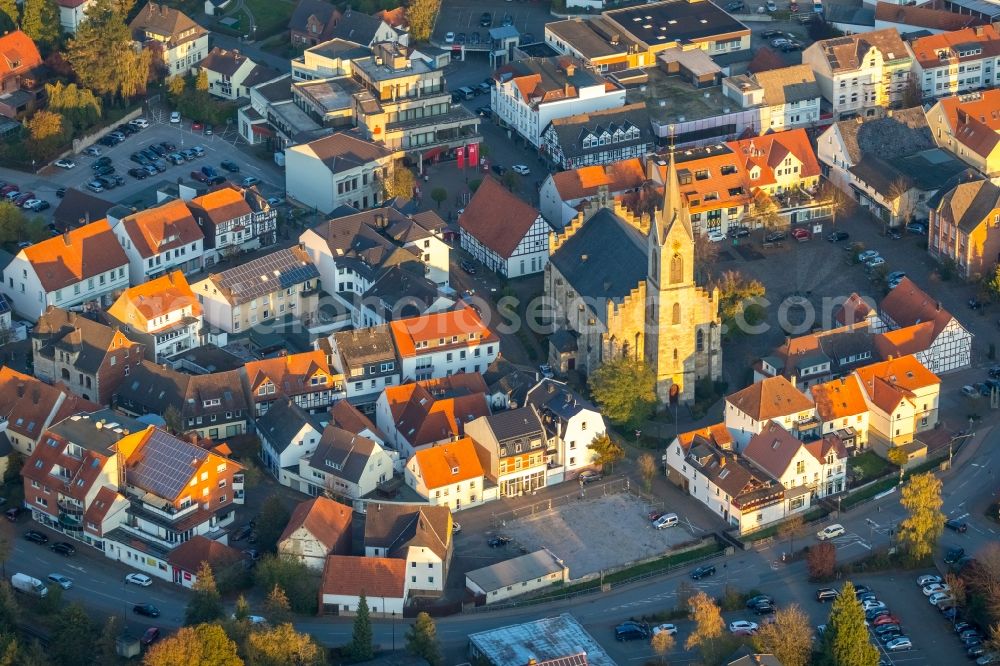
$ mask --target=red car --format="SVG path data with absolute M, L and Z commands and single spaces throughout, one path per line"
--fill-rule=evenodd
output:
M 6 197 L 10 192 L 18 191 L 19 187 L 14 184 L 8 184 L 1 188 L 0 189 L 0 196 Z
M 145 647 L 150 645 L 160 638 L 161 634 L 159 629 L 156 627 L 149 627 L 144 633 L 141 638 L 141 642 Z
M 896 617 L 890 614 L 891 615 L 883 615 L 878 617 L 873 620 L 872 624 L 875 626 L 886 624 L 895 624 L 902 625 L 901 621 Z
M 647 516 L 650 521 L 655 521 L 664 515 L 662 511 L 653 511 L 649 512 Z
M 14 199 L 14 203 L 18 206 L 22 206 L 26 202 L 31 199 L 36 198 L 34 192 L 26 192 L 28 193 L 23 193 Z
M 801 228 L 792 230 L 791 234 L 796 240 L 800 241 L 807 241 L 811 239 L 811 234 L 808 230 Z
M 197 121 L 193 121 L 191 127 L 192 131 L 201 131 L 203 128 L 203 123 Z

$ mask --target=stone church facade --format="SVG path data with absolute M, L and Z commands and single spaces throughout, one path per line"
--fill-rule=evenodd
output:
M 629 354 L 644 358 L 655 374 L 657 395 L 662 404 L 693 401 L 696 380 L 722 377 L 721 324 L 718 313 L 719 291 L 698 286 L 694 279 L 694 239 L 689 213 L 682 199 L 675 164 L 670 158 L 662 206 L 651 215 L 637 215 L 602 194 L 563 231 L 550 235 L 550 259 L 545 271 L 545 294 L 553 305 L 556 330 L 550 340 L 549 364 L 561 372 L 576 370 L 589 375 L 607 359 Z

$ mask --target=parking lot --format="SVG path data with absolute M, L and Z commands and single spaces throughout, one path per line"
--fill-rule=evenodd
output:
M 530 552 L 545 547 L 565 561 L 570 570 L 570 578 L 575 578 L 664 553 L 671 548 L 694 538 L 685 525 L 660 530 L 654 529 L 647 516 L 651 507 L 627 492 L 604 496 L 589 497 L 506 523 L 502 531 L 513 538 L 515 542 Z
M 489 29 L 503 26 L 505 17 L 509 17 L 511 23 L 522 35 L 530 34 L 535 42 L 543 39 L 545 23 L 554 20 L 549 12 L 549 2 L 519 0 L 515 2 L 505 2 L 498 0 L 489 0 L 482 2 L 471 0 L 444 0 L 433 31 L 432 40 L 439 46 L 446 46 L 445 36 L 450 32 L 456 34 L 456 41 L 464 39 L 467 48 L 485 50 L 489 43 Z M 485 13 L 490 13 L 490 26 L 481 25 L 481 16 Z M 478 45 L 473 35 L 479 35 Z
M 208 165 L 237 183 L 249 175 L 261 180 L 258 189 L 266 196 L 283 196 L 284 187 L 282 171 L 275 165 L 266 163 L 236 147 L 237 135 L 234 127 L 220 127 L 210 136 L 192 128 L 190 121 L 173 124 L 169 122 L 168 113 L 154 111 L 146 116 L 151 125 L 112 148 L 96 144 L 101 156 L 110 158 L 116 174 L 124 177 L 124 184 L 95 195 L 107 200 L 138 208 L 145 208 L 155 203 L 155 188 L 165 182 L 176 183 L 179 178 L 191 182 L 191 172 Z M 50 166 L 34 176 L 5 170 L 2 176 L 5 181 L 13 182 L 36 193 L 39 198 L 49 201 L 52 207 L 42 215 L 49 218 L 59 202 L 56 193 L 57 188 L 75 188 L 89 192 L 85 185 L 95 177 L 90 165 L 100 158 L 81 154 L 69 157 L 77 164 L 74 168 L 66 169 Z M 176 166 L 169 162 L 165 171 L 139 181 L 127 173 L 138 164 L 129 158 L 133 153 L 165 141 L 174 144 L 180 150 L 200 146 L 205 150 L 203 156 Z M 224 159 L 234 162 L 240 167 L 239 173 L 228 173 L 219 166 Z

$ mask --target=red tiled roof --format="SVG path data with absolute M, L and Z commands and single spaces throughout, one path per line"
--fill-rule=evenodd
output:
M 935 338 L 935 323 L 930 321 L 920 322 L 920 323 L 885 332 L 874 336 L 873 341 L 880 356 L 884 359 L 923 352 L 931 347 Z
M 471 438 L 464 437 L 459 440 L 438 445 L 416 451 L 414 456 L 419 475 L 430 490 L 469 480 L 478 479 L 484 475 L 484 470 L 478 457 L 475 444 Z
M 540 215 L 535 208 L 514 194 L 492 177 L 486 176 L 459 218 L 459 226 L 468 234 L 503 258 L 509 258 Z
M 318 541 L 326 548 L 327 553 L 331 553 L 340 541 L 345 533 L 350 537 L 353 515 L 352 510 L 347 506 L 328 498 L 320 496 L 297 505 L 287 525 L 278 541 L 279 543 L 287 539 L 299 528 L 303 527 Z
M 258 399 L 257 389 L 268 380 L 275 385 L 277 392 L 292 396 L 330 389 L 337 373 L 330 368 L 325 354 L 319 350 L 287 355 L 245 363 L 245 370 L 254 399 Z M 311 378 L 315 376 L 320 376 L 324 381 L 319 385 L 311 385 Z M 270 400 L 277 394 L 273 393 L 263 397 Z
M 331 407 L 330 411 L 334 423 L 342 429 L 353 434 L 357 435 L 367 430 L 384 442 L 386 437 L 367 416 L 346 400 L 339 400 Z
M 636 158 L 605 165 L 586 166 L 571 170 L 557 173 L 552 176 L 557 191 L 563 200 L 573 200 L 593 196 L 598 193 L 599 189 L 606 186 L 612 194 L 639 187 L 646 179 L 641 161 Z
M 769 422 L 762 430 L 751 438 L 743 452 L 744 456 L 779 480 L 785 473 L 794 457 L 802 446 L 802 442 L 781 426 L 773 422 Z
M 464 425 L 478 417 L 491 414 L 485 397 L 486 387 L 481 375 L 463 373 L 441 380 L 432 380 L 386 387 L 385 394 L 396 428 L 409 444 L 414 447 L 441 441 L 464 434 Z M 450 380 L 456 377 L 470 378 L 469 384 L 475 385 L 474 390 L 462 392 L 460 387 L 453 389 Z M 472 379 L 478 379 L 478 386 Z
M 696 438 L 704 439 L 721 449 L 727 449 L 731 447 L 733 440 L 732 436 L 728 429 L 723 422 L 699 429 L 679 434 L 678 439 L 683 449 L 687 450 Z
M 814 403 L 781 374 L 774 377 L 766 378 L 726 397 L 726 401 L 757 421 L 791 415 L 814 408 Z
M 915 390 L 935 385 L 940 385 L 940 379 L 920 363 L 913 355 L 891 359 L 860 368 L 855 371 L 863 388 L 867 393 L 869 400 L 885 412 L 891 414 L 902 400 L 912 395 Z
M 33 267 L 43 287 L 48 293 L 63 288 L 117 268 L 127 266 L 128 259 L 106 220 L 99 220 L 35 244 L 21 251 Z
M 896 288 L 891 291 L 881 302 L 880 311 L 886 314 L 898 327 L 906 327 L 923 322 L 933 322 L 933 334 L 932 339 L 936 339 L 941 332 L 953 319 L 952 315 L 942 307 L 940 302 L 932 298 L 913 283 L 908 277 L 904 277 Z
M 124 497 L 107 486 L 102 486 L 84 513 L 83 519 L 84 529 L 88 532 L 99 536 L 103 536 L 101 528 L 104 521 L 108 513 L 117 501 L 127 501 Z M 90 528 L 91 524 L 96 527 Z
M 244 555 L 241 551 L 201 535 L 196 535 L 173 549 L 167 556 L 168 563 L 190 573 L 197 573 L 202 563 L 207 562 L 216 573 L 221 568 L 241 560 Z
M 848 376 L 812 386 L 810 390 L 821 422 L 829 422 L 839 419 L 865 413 L 868 409 L 858 378 L 852 374 Z
M 733 141 L 728 144 L 744 163 L 748 178 L 754 165 L 759 169 L 759 178 L 749 180 L 751 188 L 771 185 L 778 182 L 773 170 L 790 154 L 801 163 L 798 178 L 811 178 L 820 174 L 820 167 L 808 136 L 802 127 L 791 130 L 768 134 L 738 141 Z
M 390 327 L 398 351 L 401 357 L 412 357 L 452 347 L 471 347 L 496 342 L 496 337 L 483 323 L 477 313 L 471 308 L 462 308 L 457 310 L 420 316 L 391 322 Z
M 37 47 L 31 38 L 21 30 L 15 30 L 0 37 L 0 82 L 13 75 L 29 71 L 41 65 L 42 59 Z
M 982 24 L 983 20 L 977 17 L 928 6 L 913 6 L 881 1 L 876 3 L 875 12 L 875 21 L 901 24 L 908 26 L 940 30 L 947 30 L 963 32 L 961 28 Z M 949 33 L 944 33 L 914 40 L 910 44 L 917 59 L 922 59 L 916 48 L 918 43 L 924 39 L 932 39 Z
M 839 324 L 843 325 L 856 324 L 864 321 L 875 311 L 863 298 L 856 293 L 852 293 L 844 303 L 836 310 L 835 319 Z
M 405 598 L 406 559 L 332 555 L 327 558 L 322 580 L 321 595 L 359 596 L 364 593 L 369 600 L 375 597 L 384 597 L 394 599 Z
M 108 310 L 108 314 L 124 324 L 145 332 L 152 332 L 164 326 L 172 326 L 176 324 L 176 320 L 164 323 L 160 326 L 150 326 L 150 322 L 160 316 L 179 310 L 187 308 L 193 318 L 202 315 L 202 307 L 192 291 L 182 272 L 178 270 L 127 289 Z
M 193 243 L 205 237 L 184 201 L 178 199 L 125 217 L 122 221 L 125 230 L 141 257 L 146 259 L 169 250 Z
M 844 460 L 847 456 L 847 452 L 846 447 L 841 439 L 836 435 L 831 433 L 826 435 L 822 438 L 805 444 L 806 450 L 816 458 L 821 464 L 825 463 L 826 457 L 831 451 L 835 453 L 836 460 Z
M 7 419 L 9 429 L 34 441 L 38 440 L 49 423 L 61 395 L 62 391 L 35 378 L 18 372 L 9 367 L 0 367 L 0 417 Z M 66 392 L 67 397 L 72 395 Z

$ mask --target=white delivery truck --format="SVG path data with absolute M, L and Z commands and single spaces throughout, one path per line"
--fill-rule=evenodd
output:
M 48 589 L 41 581 L 37 579 L 22 573 L 14 573 L 11 578 L 11 583 L 14 589 L 20 592 L 32 595 L 38 597 L 44 597 L 48 594 Z

